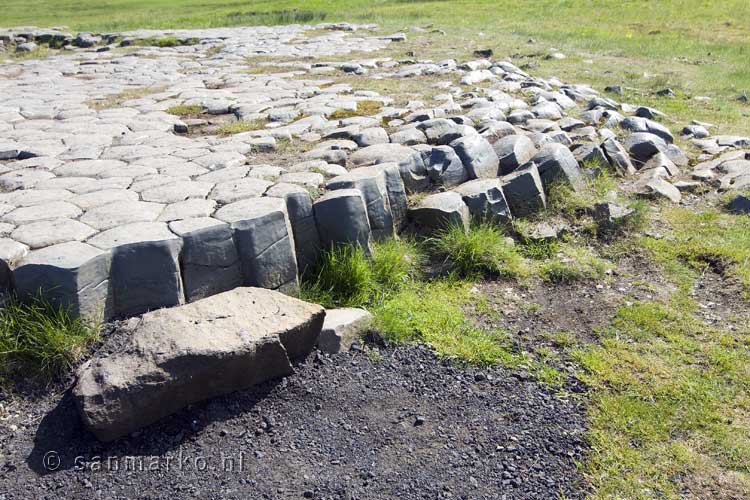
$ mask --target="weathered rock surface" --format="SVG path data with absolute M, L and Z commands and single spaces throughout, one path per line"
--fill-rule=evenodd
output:
M 90 360 L 79 368 L 74 393 L 84 425 L 103 441 L 111 441 L 152 423 L 190 404 L 245 388 L 292 373 L 290 361 L 305 355 L 315 346 L 326 314 L 320 306 L 309 304 L 273 291 L 254 288 L 237 288 L 177 308 L 157 310 L 143 315 L 131 333 L 129 342 L 120 352 Z
M 468 208 L 464 202 L 461 195 L 455 192 L 445 192 L 430 195 L 424 198 L 417 207 L 409 209 L 409 216 L 417 225 L 420 229 L 426 233 L 430 233 L 441 230 L 446 229 L 451 226 L 456 225 L 468 230 L 470 219 L 470 213 Z
M 355 308 L 342 308 L 338 309 L 330 309 L 326 310 L 325 320 L 317 342 L 317 346 L 319 350 L 330 353 L 336 353 L 348 350 L 354 342 L 370 328 L 373 317 L 370 313 L 363 309 Z

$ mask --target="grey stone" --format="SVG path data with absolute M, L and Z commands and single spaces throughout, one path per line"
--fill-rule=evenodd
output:
M 482 178 L 489 178 L 497 176 L 499 163 L 498 157 L 489 142 L 481 136 L 477 135 L 473 136 L 466 136 L 453 141 L 450 145 L 461 159 L 471 179 Z
M 362 167 L 351 170 L 348 174 L 335 178 L 328 182 L 326 186 L 328 190 L 357 189 L 361 192 L 365 202 L 371 231 L 374 238 L 381 241 L 394 235 L 393 217 L 391 213 L 386 181 L 386 176 L 384 171 L 376 166 Z
M 131 223 L 140 222 L 151 222 L 157 219 L 165 206 L 161 204 L 136 201 L 117 201 L 88 210 L 80 219 L 80 221 L 98 230 L 106 230 Z
M 355 308 L 341 308 L 339 309 L 327 309 L 325 319 L 317 343 L 317 349 L 331 354 L 349 350 L 352 345 L 370 328 L 373 318 L 372 314 L 363 309 Z
M 295 291 L 298 287 L 298 269 L 295 252 L 295 246 L 285 200 L 277 198 L 266 197 L 242 200 L 223 207 L 216 212 L 215 217 L 231 225 L 241 264 L 244 284 L 251 286 L 288 291 Z
M 84 425 L 101 441 L 111 441 L 157 421 L 193 403 L 239 390 L 292 373 L 291 360 L 307 354 L 316 344 L 326 313 L 320 306 L 309 304 L 273 291 L 251 288 L 238 288 L 176 308 L 159 310 L 145 314 L 128 336 L 125 348 L 111 355 L 92 359 L 79 368 L 73 393 Z
M 674 203 L 679 203 L 681 199 L 681 195 L 679 190 L 671 184 L 662 178 L 654 178 L 645 183 L 642 188 L 642 194 L 651 197 L 659 199 L 660 198 L 668 199 L 670 201 Z
M 17 292 L 23 300 L 41 294 L 53 304 L 66 308 L 73 317 L 79 316 L 92 321 L 105 321 L 112 317 L 113 309 L 110 277 L 111 257 L 110 253 L 81 242 L 66 242 L 31 252 L 19 262 L 14 272 L 14 278 Z
M 464 202 L 467 206 L 472 216 L 480 220 L 491 220 L 502 223 L 508 223 L 511 218 L 511 213 L 503 192 L 501 179 L 478 179 L 462 184 L 453 190 L 460 194 Z
M 397 144 L 378 144 L 360 149 L 353 153 L 350 158 L 352 165 L 357 166 L 368 166 L 381 163 L 394 162 L 399 163 L 413 155 L 415 151 L 408 147 Z
M 217 184 L 210 193 L 209 198 L 221 204 L 230 204 L 248 198 L 254 198 L 262 196 L 265 192 L 272 184 L 271 182 L 259 179 L 249 178 L 240 179 L 224 182 Z
M 730 210 L 737 213 L 750 214 L 750 197 L 743 195 L 736 195 L 730 203 L 728 207 Z
M 71 241 L 82 241 L 96 233 L 97 231 L 83 223 L 74 220 L 63 218 L 34 222 L 19 226 L 12 232 L 11 237 L 16 240 L 27 245 L 32 249 L 41 248 Z
M 228 224 L 215 219 L 205 217 L 176 221 L 169 224 L 170 230 L 182 239 L 183 246 L 180 258 L 181 272 L 184 288 L 185 299 L 190 302 L 240 286 L 243 280 L 241 267 L 231 228 Z
M 208 182 L 182 181 L 168 184 L 142 191 L 141 194 L 141 199 L 147 202 L 174 203 L 191 198 L 205 198 L 208 193 L 212 190 L 214 184 Z
M 602 149 L 610 164 L 622 175 L 629 175 L 635 173 L 635 169 L 625 148 L 614 138 L 608 138 L 602 142 Z
M 158 221 L 169 222 L 177 220 L 204 217 L 209 217 L 214 211 L 217 204 L 215 200 L 208 200 L 195 198 L 170 204 L 165 207 L 157 219 Z
M 507 175 L 502 178 L 502 185 L 506 200 L 514 217 L 523 217 L 531 215 L 546 208 L 546 197 L 539 173 L 535 164 L 532 163 Z
M 651 133 L 639 132 L 626 137 L 624 141 L 624 146 L 632 157 L 640 163 L 644 163 L 657 153 L 666 151 L 667 145 L 661 138 Z
M 390 135 L 390 142 L 406 146 L 410 146 L 418 144 L 423 144 L 427 143 L 427 138 L 423 132 L 417 128 L 410 126 L 395 132 Z
M 577 160 L 566 146 L 555 143 L 551 143 L 542 147 L 540 151 L 531 158 L 530 162 L 535 164 L 537 168 L 545 190 L 549 190 L 553 186 L 557 184 L 563 184 L 576 190 L 581 188 L 583 184 L 583 178 Z
M 654 134 L 659 137 L 668 144 L 674 143 L 674 138 L 669 129 L 657 122 L 645 118 L 633 117 L 628 117 L 620 122 L 620 127 L 631 132 L 642 132 Z
M 296 256 L 300 275 L 313 268 L 317 262 L 320 254 L 320 239 L 315 221 L 310 193 L 299 185 L 279 183 L 272 187 L 266 192 L 266 196 L 281 198 L 285 200 L 294 238 Z
M 493 148 L 499 159 L 500 174 L 504 175 L 509 173 L 527 162 L 536 154 L 537 150 L 532 140 L 524 135 L 514 134 L 503 137 L 493 144 Z
M 3 221 L 12 223 L 18 225 L 22 224 L 59 218 L 78 218 L 82 213 L 81 209 L 76 206 L 64 201 L 56 202 L 44 203 L 32 206 L 18 208 L 6 214 L 2 218 Z
M 390 140 L 387 132 L 382 127 L 373 127 L 371 128 L 366 128 L 357 133 L 352 135 L 352 140 L 357 143 L 358 146 L 365 147 L 378 144 L 389 143 Z
M 334 246 L 344 244 L 352 244 L 360 247 L 369 255 L 371 251 L 371 231 L 364 197 L 359 189 L 342 189 L 329 192 L 314 203 L 313 208 L 316 222 L 323 249 L 329 249 Z
M 139 197 L 138 193 L 129 190 L 121 189 L 103 189 L 103 190 L 80 194 L 68 200 L 69 202 L 74 204 L 84 210 L 89 210 L 93 208 L 117 201 L 128 201 L 133 202 L 138 201 Z
M 442 230 L 454 225 L 462 227 L 466 230 L 468 230 L 470 219 L 470 213 L 468 208 L 464 202 L 461 195 L 455 192 L 444 192 L 430 195 L 424 198 L 417 207 L 409 209 L 409 217 L 419 226 L 420 230 L 428 234 L 433 232 Z
M 585 167 L 602 168 L 607 168 L 610 164 L 602 149 L 594 143 L 587 143 L 585 144 L 581 144 L 572 151 L 573 155 L 580 165 Z
M 438 146 L 432 148 L 428 153 L 423 155 L 424 164 L 427 170 L 427 174 L 429 178 L 433 183 L 447 187 L 457 186 L 465 182 L 470 179 L 470 175 L 464 164 L 451 146 Z
M 114 315 L 118 317 L 126 317 L 140 314 L 149 310 L 178 305 L 184 302 L 179 263 L 179 256 L 182 244 L 181 240 L 168 230 L 166 223 L 152 222 L 140 222 L 120 226 L 103 232 L 88 240 L 89 244 L 112 253 L 111 284 L 114 300 Z
M 606 237 L 616 231 L 631 219 L 636 213 L 634 209 L 629 208 L 610 202 L 601 202 L 594 205 L 594 219 L 597 223 L 597 231 L 600 237 Z

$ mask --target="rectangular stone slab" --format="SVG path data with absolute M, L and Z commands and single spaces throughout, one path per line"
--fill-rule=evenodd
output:
M 216 396 L 247 388 L 262 382 L 292 373 L 291 360 L 308 354 L 317 342 L 325 317 L 324 308 L 269 290 L 248 287 L 238 288 L 178 307 L 153 311 L 144 315 L 129 335 L 128 343 L 119 352 L 90 360 L 79 368 L 73 391 L 83 423 L 101 441 L 110 441 L 157 421 L 191 404 Z

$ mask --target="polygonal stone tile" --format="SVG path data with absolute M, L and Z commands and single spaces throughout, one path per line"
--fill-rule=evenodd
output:
M 136 201 L 118 201 L 97 207 L 86 212 L 79 220 L 99 230 L 107 230 L 124 224 L 128 224 L 138 222 L 148 222 L 155 221 L 164 208 L 164 204 Z
M 106 189 L 99 191 L 94 191 L 78 195 L 68 201 L 76 205 L 85 210 L 88 210 L 103 205 L 117 201 L 139 201 L 138 193 L 124 189 Z
M 141 193 L 141 198 L 145 201 L 149 201 L 165 203 L 174 203 L 185 200 L 189 198 L 204 198 L 210 192 L 214 185 L 214 183 L 189 181 L 182 181 L 163 185 L 143 191 Z
M 197 218 L 210 216 L 214 211 L 217 204 L 214 200 L 199 199 L 195 198 L 167 205 L 157 220 L 167 222 L 185 219 Z
M 58 219 L 48 220 L 21 225 L 12 232 L 11 237 L 16 240 L 27 245 L 33 249 L 41 248 L 70 241 L 82 241 L 96 233 L 97 231 L 89 226 L 80 222 L 74 220 L 63 218 Z
M 216 184 L 208 197 L 222 204 L 229 204 L 243 199 L 257 197 L 261 196 L 273 183 L 260 179 L 245 178 L 237 180 Z
M 65 217 L 70 218 L 78 218 L 82 213 L 81 209 L 74 205 L 63 201 L 59 202 L 53 202 L 27 207 L 18 208 L 3 216 L 3 220 L 9 222 L 19 225 L 20 224 Z

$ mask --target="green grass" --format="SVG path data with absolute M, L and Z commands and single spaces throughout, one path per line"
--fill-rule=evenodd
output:
M 508 366 L 517 366 L 523 359 L 505 347 L 508 339 L 507 334 L 501 331 L 491 332 L 479 328 L 467 319 L 462 307 L 473 300 L 467 283 L 447 280 L 423 283 L 405 288 L 391 296 L 373 310 L 375 317 L 375 326 L 388 341 L 396 343 L 424 343 L 430 345 L 439 355 L 462 362 L 485 366 L 498 363 Z
M 735 280 L 747 287 L 750 283 L 750 217 L 734 216 L 711 210 L 700 212 L 684 208 L 664 207 L 656 220 L 664 223 L 665 238 L 643 237 L 638 241 L 660 266 L 673 289 L 660 282 L 657 290 L 676 290 L 660 300 L 641 300 L 619 308 L 609 326 L 598 330 L 599 343 L 576 349 L 573 355 L 583 369 L 582 378 L 590 387 L 591 404 L 589 409 L 591 454 L 585 470 L 593 486 L 593 498 L 671 499 L 686 498 L 745 498 L 750 490 L 750 329 L 746 320 L 729 317 L 718 323 L 708 324 L 699 316 L 700 308 L 693 294 L 695 282 L 709 264 L 731 281 Z
M 258 119 L 256 120 L 239 120 L 223 124 L 218 128 L 217 133 L 221 135 L 231 135 L 251 131 L 264 129 L 267 122 L 266 120 Z
M 370 116 L 379 113 L 382 108 L 382 104 L 378 101 L 365 100 L 357 101 L 356 110 L 339 109 L 330 114 L 328 118 L 332 120 L 339 120 L 359 116 Z
M 181 117 L 187 117 L 192 116 L 199 115 L 203 113 L 203 108 L 198 105 L 177 105 L 169 107 L 166 111 L 167 113 Z
M 420 250 L 415 244 L 405 240 L 388 240 L 374 244 L 371 258 L 359 247 L 351 245 L 340 245 L 323 252 L 317 267 L 302 280 L 301 297 L 306 300 L 322 304 L 327 307 L 360 307 L 373 305 L 379 303 L 387 296 L 418 279 L 423 258 Z
M 433 253 L 450 264 L 452 272 L 461 278 L 477 278 L 482 276 L 512 278 L 527 275 L 527 267 L 524 259 L 519 253 L 512 241 L 507 238 L 501 229 L 489 222 L 473 223 L 467 232 L 462 226 L 453 225 L 441 231 L 433 238 L 428 241 Z
M 599 257 L 591 250 L 581 246 L 568 243 L 560 245 L 558 253 L 554 256 L 537 263 L 537 273 L 545 280 L 555 283 L 567 283 L 584 280 L 601 280 L 605 278 L 607 270 L 613 266 Z
M 661 213 L 663 220 L 670 226 L 670 238 L 658 239 L 645 236 L 641 242 L 667 270 L 675 276 L 684 289 L 688 287 L 695 275 L 695 270 L 699 271 L 710 265 L 728 275 L 737 277 L 745 286 L 747 294 L 750 290 L 750 216 L 728 214 L 715 210 L 699 212 L 683 208 L 664 208 Z M 687 263 L 687 267 L 682 264 Z
M 30 379 L 37 378 L 49 380 L 64 374 L 75 364 L 90 345 L 97 340 L 99 329 L 97 325 L 91 325 L 81 319 L 73 319 L 65 308 L 55 306 L 42 299 L 36 299 L 23 304 L 14 300 L 0 308 L 0 380 L 21 377 Z

